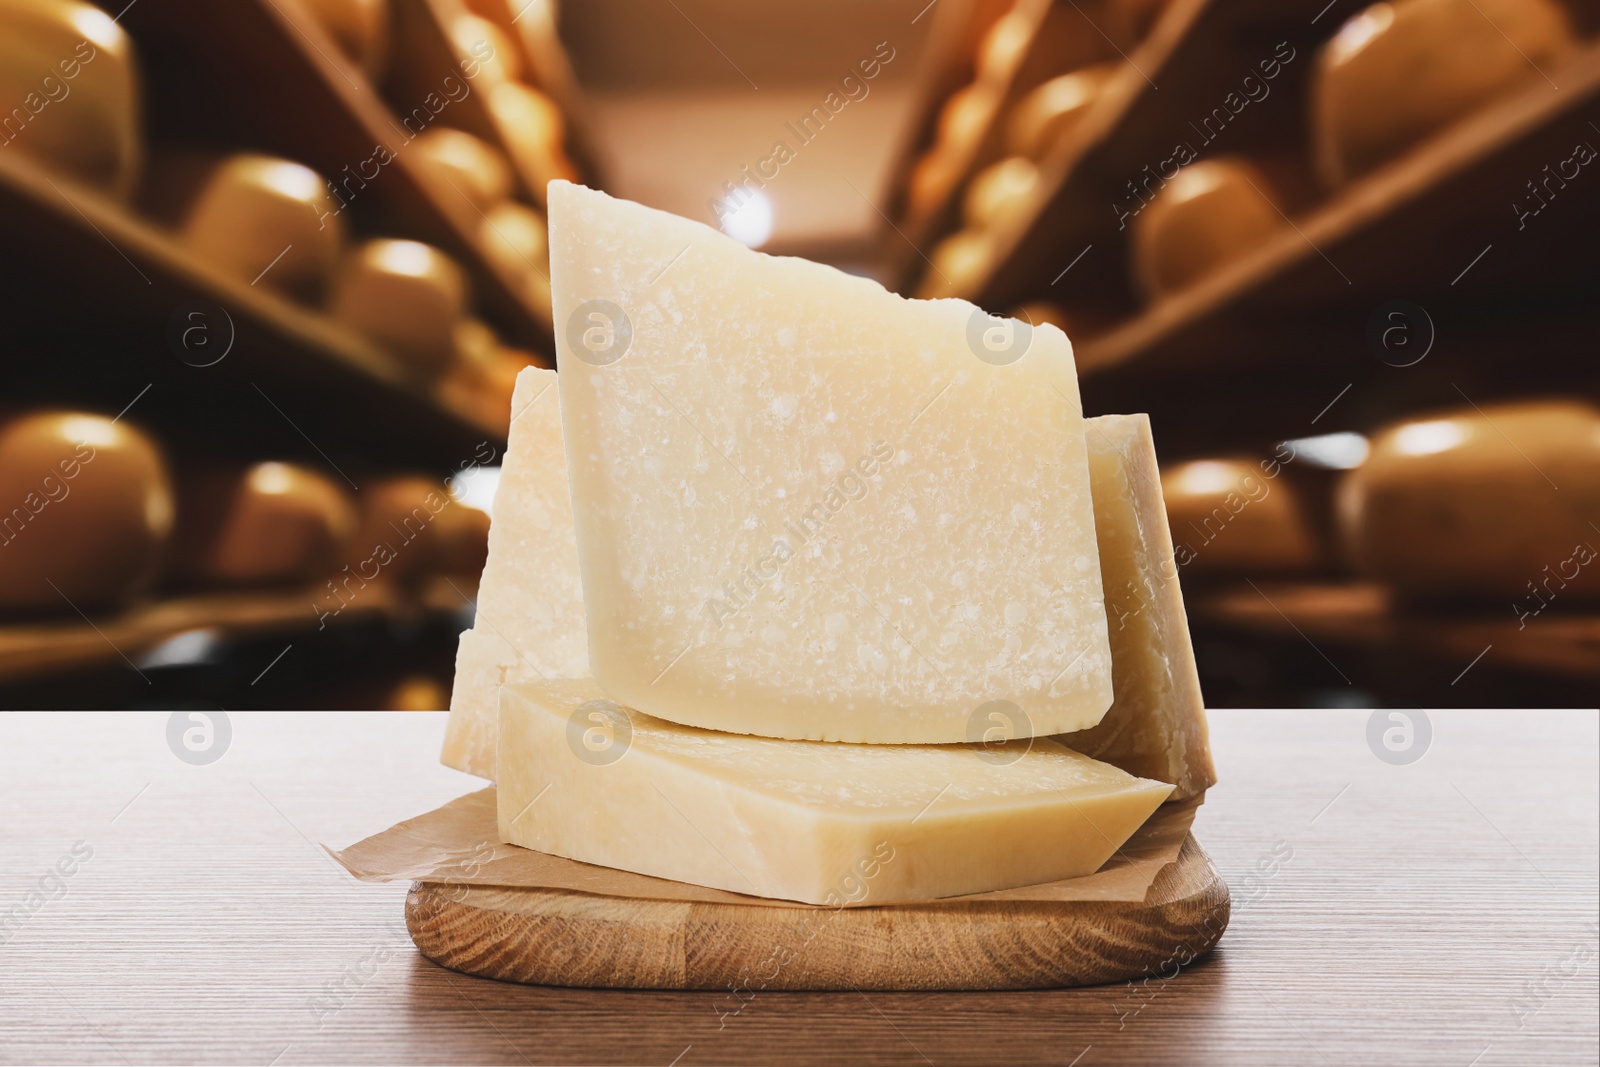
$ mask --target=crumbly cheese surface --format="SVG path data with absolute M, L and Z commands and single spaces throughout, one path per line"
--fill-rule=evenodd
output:
M 760 255 L 706 226 L 558 181 L 550 186 L 552 273 L 563 418 L 594 677 L 612 698 L 661 718 L 702 727 L 788 738 L 892 743 L 961 742 L 985 734 L 994 718 L 980 709 L 1001 701 L 1004 730 L 1021 737 L 1093 726 L 1111 703 L 1111 666 L 1075 368 L 1066 336 L 1046 325 L 1025 335 L 961 301 L 908 301 L 867 280 L 801 260 Z

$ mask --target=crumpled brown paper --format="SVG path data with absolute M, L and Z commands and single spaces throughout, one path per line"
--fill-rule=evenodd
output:
M 719 890 L 589 864 L 499 842 L 495 790 L 492 786 L 453 801 L 330 854 L 356 879 L 373 882 L 404 880 L 465 885 L 561 889 L 605 896 L 680 902 L 741 904 L 797 908 L 826 907 Z M 1176 860 L 1202 798 L 1165 804 L 1094 874 L 1073 879 L 919 903 L 970 901 L 1088 901 L 1141 902 L 1161 869 Z M 866 900 L 852 906 L 895 906 Z

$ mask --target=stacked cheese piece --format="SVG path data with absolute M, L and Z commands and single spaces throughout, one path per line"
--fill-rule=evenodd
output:
M 532 368 L 519 378 L 476 624 L 462 639 L 444 762 L 498 781 L 502 838 L 573 859 L 740 892 L 822 903 L 870 869 L 872 901 L 922 899 L 1058 880 L 1096 871 L 1165 799 L 1199 794 L 1215 779 L 1147 422 L 1142 415 L 1083 419 L 1069 343 L 1059 330 L 992 318 L 962 301 L 907 301 L 868 281 L 808 262 L 761 255 L 704 226 L 565 183 L 551 183 L 549 197 L 560 376 Z

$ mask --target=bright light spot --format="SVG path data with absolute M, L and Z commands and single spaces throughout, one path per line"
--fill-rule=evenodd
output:
M 1179 488 L 1186 493 L 1199 494 L 1228 492 L 1236 488 L 1239 480 L 1233 465 L 1213 461 L 1203 460 L 1190 463 L 1180 469 L 1177 479 Z
M 120 438 L 118 429 L 112 421 L 95 416 L 70 416 L 64 420 L 62 426 L 63 436 L 78 443 L 102 447 L 111 447 L 118 443 Z
M 1439 453 L 1461 444 L 1468 436 L 1466 429 L 1458 421 L 1440 420 L 1412 424 L 1399 429 L 1395 439 L 1395 448 L 1400 454 L 1417 456 Z
M 379 243 L 374 251 L 374 259 L 379 267 L 393 273 L 417 277 L 426 277 L 434 265 L 434 251 L 430 246 L 418 242 L 403 240 L 386 240 Z
M 80 35 L 97 46 L 109 50 L 117 48 L 122 39 L 122 32 L 113 19 L 102 11 L 83 5 L 72 12 L 70 19 Z
M 743 201 L 733 211 L 722 218 L 722 228 L 725 233 L 751 248 L 759 248 L 771 237 L 773 226 L 772 204 L 763 193 L 757 191 L 747 195 Z
M 501 479 L 501 468 L 480 466 L 453 476 L 448 483 L 451 494 L 458 503 L 489 513 L 492 507 L 496 492 Z
M 1350 432 L 1340 432 L 1289 440 L 1283 443 L 1292 450 L 1292 455 L 1318 467 L 1335 470 L 1349 470 L 1360 466 L 1368 456 L 1370 449 L 1368 440 L 1362 434 Z
M 286 161 L 273 161 L 264 168 L 263 176 L 264 184 L 288 198 L 305 201 L 313 200 L 325 194 L 322 182 L 315 172 L 299 164 Z
M 292 484 L 292 473 L 285 464 L 274 462 L 264 462 L 256 466 L 250 473 L 249 484 L 254 491 L 264 495 L 280 495 L 288 492 Z
M 217 631 L 208 628 L 185 631 L 171 637 L 140 657 L 139 666 L 143 669 L 200 665 L 215 662 L 220 659 L 221 649 Z
M 1394 18 L 1394 8 L 1389 4 L 1383 3 L 1374 5 L 1347 21 L 1328 45 L 1329 53 L 1324 65 L 1335 66 L 1342 63 L 1363 49 L 1370 41 L 1389 28 Z

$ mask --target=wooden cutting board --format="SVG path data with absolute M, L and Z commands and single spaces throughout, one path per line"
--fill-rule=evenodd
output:
M 421 953 L 447 967 L 472 975 L 530 984 L 583 987 L 732 990 L 736 995 L 763 990 L 952 990 L 1068 987 L 1165 974 L 1210 950 L 1229 923 L 1229 889 L 1191 834 L 1174 862 L 1159 872 L 1143 902 L 955 901 L 838 909 L 644 900 L 559 890 L 414 883 L 406 903 L 407 926 Z

